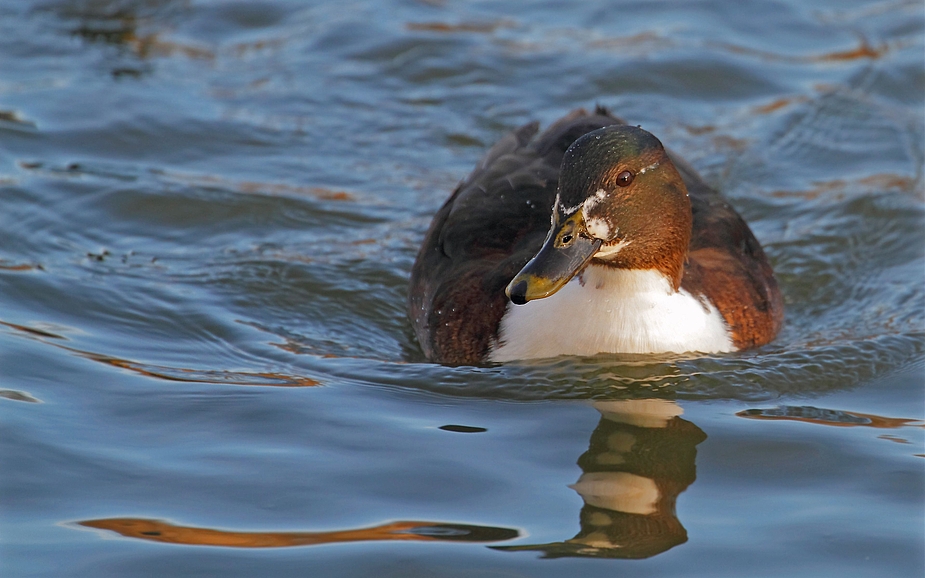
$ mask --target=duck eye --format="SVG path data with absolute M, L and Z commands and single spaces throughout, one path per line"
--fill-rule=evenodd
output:
M 618 174 L 616 181 L 620 187 L 625 187 L 632 183 L 634 178 L 634 174 L 630 171 L 624 171 Z
M 573 226 L 566 226 L 563 231 L 560 232 L 555 244 L 556 248 L 561 248 L 569 246 L 574 240 L 575 231 Z

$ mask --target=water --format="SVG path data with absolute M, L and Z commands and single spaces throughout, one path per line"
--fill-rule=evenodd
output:
M 137 0 L 34 0 L 0 5 L 0 573 L 4 576 L 564 576 L 921 576 L 925 571 L 925 387 L 925 177 L 925 10 L 919 2 L 772 1 L 724 2 L 349 2 Z M 430 218 L 452 188 L 503 133 L 535 118 L 546 124 L 572 109 L 598 103 L 647 128 L 687 159 L 745 215 L 773 262 L 788 305 L 785 329 L 775 342 L 757 351 L 708 357 L 602 356 L 471 368 L 425 364 L 403 309 L 410 267 Z

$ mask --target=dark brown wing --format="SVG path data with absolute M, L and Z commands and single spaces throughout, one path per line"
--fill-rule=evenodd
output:
M 622 122 L 600 106 L 593 114 L 578 109 L 558 121 L 537 137 L 538 124 L 532 123 L 515 130 L 493 146 L 469 177 L 461 183 L 433 219 L 411 273 L 409 312 L 417 336 L 426 356 L 433 361 L 456 364 L 480 363 L 489 351 L 507 304 L 504 287 L 541 247 L 549 228 L 550 214 L 557 188 L 560 166 L 564 152 L 579 136 L 601 127 Z
M 693 294 L 706 296 L 718 308 L 731 330 L 735 346 L 740 349 L 759 346 L 771 341 L 780 329 L 783 319 L 783 301 L 771 267 L 763 250 L 745 221 L 720 194 L 708 187 L 686 162 L 672 157 L 689 191 L 693 216 L 692 234 L 688 258 L 681 286 Z

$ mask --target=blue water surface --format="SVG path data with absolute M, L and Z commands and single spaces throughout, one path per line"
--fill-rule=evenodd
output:
M 920 1 L 752 0 L 561 2 L 114 0 L 28 0 L 0 3 L 0 576 L 200 576 L 923 576 L 925 561 L 925 8 Z M 688 161 L 745 216 L 773 262 L 787 305 L 785 328 L 774 342 L 758 350 L 715 356 L 593 356 L 476 367 L 449 367 L 426 363 L 405 312 L 409 272 L 431 216 L 492 143 L 527 121 L 548 124 L 571 110 L 597 104 L 652 132 Z

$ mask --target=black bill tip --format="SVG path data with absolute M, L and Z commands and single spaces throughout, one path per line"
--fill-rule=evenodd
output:
M 517 305 L 522 305 L 527 302 L 526 295 L 528 286 L 526 280 L 522 280 L 508 289 L 508 296 L 512 302 Z

